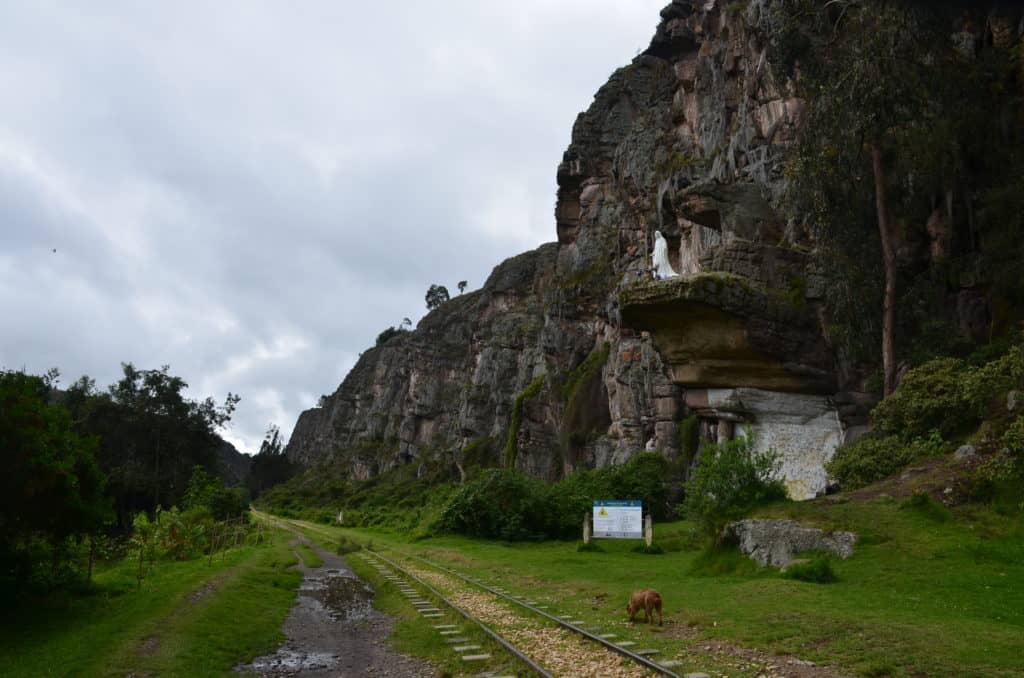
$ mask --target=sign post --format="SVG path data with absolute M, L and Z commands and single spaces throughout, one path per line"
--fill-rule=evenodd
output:
M 596 538 L 612 538 L 639 539 L 643 538 L 642 510 L 642 503 L 638 500 L 594 500 L 593 505 L 593 521 L 592 536 Z

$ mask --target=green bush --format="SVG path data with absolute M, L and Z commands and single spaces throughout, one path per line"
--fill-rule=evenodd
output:
M 1010 424 L 1004 433 L 1001 438 L 1001 442 L 1008 452 L 1019 459 L 1024 457 L 1024 416 L 1017 416 Z
M 640 453 L 626 464 L 576 472 L 558 483 L 549 484 L 506 469 L 490 469 L 461 487 L 446 501 L 435 524 L 438 530 L 472 536 L 510 540 L 547 538 L 558 539 L 573 538 L 580 533 L 583 516 L 591 511 L 595 499 L 638 499 L 657 521 L 669 517 L 667 479 L 668 464 L 662 456 L 651 453 Z
M 343 555 L 361 550 L 362 546 L 357 542 L 342 535 L 339 538 L 339 542 L 336 551 L 339 555 Z
M 952 358 L 944 358 L 931 361 L 907 372 L 895 393 L 878 404 L 872 412 L 872 420 L 878 433 L 883 436 L 899 435 L 905 438 L 924 435 L 935 429 L 947 436 L 961 430 L 973 420 L 961 379 L 964 368 L 964 361 Z
M 997 512 L 1008 515 L 1024 512 L 1024 466 L 1019 455 L 1015 455 L 1006 451 L 989 456 L 972 468 L 966 479 L 965 487 L 967 496 L 973 501 L 991 502 Z
M 814 583 L 832 583 L 838 580 L 832 568 L 829 556 L 822 554 L 815 554 L 806 562 L 793 563 L 781 573 L 784 578 Z
M 999 409 L 999 405 L 1008 390 L 1024 386 L 1024 346 L 1018 340 L 1001 355 L 980 365 L 954 358 L 942 358 L 928 362 L 907 372 L 895 393 L 878 404 L 872 412 L 872 420 L 878 436 L 898 436 L 905 440 L 922 437 L 934 431 L 947 438 L 971 429 Z
M 695 521 L 706 535 L 717 535 L 727 522 L 744 516 L 756 505 L 784 498 L 786 494 L 783 484 L 776 477 L 779 466 L 777 454 L 773 450 L 758 452 L 753 449 L 752 433 L 748 430 L 746 435 L 717 444 L 705 444 L 701 450 L 697 468 L 692 479 L 686 486 L 686 496 L 683 506 L 687 518 Z
M 391 339 L 406 333 L 407 330 L 400 328 L 392 327 L 385 328 L 377 337 L 375 343 L 375 347 L 381 346 L 387 343 Z
M 874 432 L 861 438 L 850 444 L 838 447 L 832 459 L 825 465 L 828 473 L 846 489 L 855 489 L 885 478 L 918 459 L 939 455 L 948 451 L 948 445 L 937 431 L 933 430 L 927 437 L 913 439 L 908 442 L 895 434 L 881 437 Z
M 510 541 L 540 538 L 548 533 L 553 510 L 542 483 L 515 471 L 503 469 L 491 469 L 486 471 L 476 480 L 466 484 L 455 495 L 441 513 L 439 526 L 442 530 L 476 537 L 501 539 Z

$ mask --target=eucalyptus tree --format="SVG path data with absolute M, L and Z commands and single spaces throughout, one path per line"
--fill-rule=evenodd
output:
M 958 101 L 966 57 L 951 39 L 950 17 L 933 6 L 881 0 L 787 0 L 775 6 L 777 75 L 791 78 L 791 86 L 806 103 L 800 133 L 789 168 L 790 194 L 818 248 L 829 254 L 838 284 L 830 290 L 833 310 L 844 319 L 842 328 L 852 335 L 880 334 L 885 395 L 895 389 L 898 260 L 896 251 L 902 235 L 917 223 L 922 231 L 928 214 L 921 215 L 921 204 L 935 202 L 935 196 L 950 191 L 958 168 L 958 125 L 964 102 Z M 882 309 L 880 326 L 868 320 L 867 304 L 880 302 Z M 876 272 L 880 251 L 881 281 Z

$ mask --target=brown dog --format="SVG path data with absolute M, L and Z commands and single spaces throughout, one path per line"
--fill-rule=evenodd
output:
M 626 611 L 629 621 L 632 622 L 637 612 L 643 610 L 645 614 L 644 622 L 653 624 L 653 611 L 657 611 L 659 618 L 659 625 L 662 625 L 662 599 L 659 593 L 652 589 L 643 589 L 633 593 L 629 602 L 626 607 Z

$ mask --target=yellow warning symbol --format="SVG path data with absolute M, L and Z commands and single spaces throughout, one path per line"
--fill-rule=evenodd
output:
M 602 516 L 608 515 L 606 509 L 602 507 L 599 511 L 599 515 L 603 515 Z

